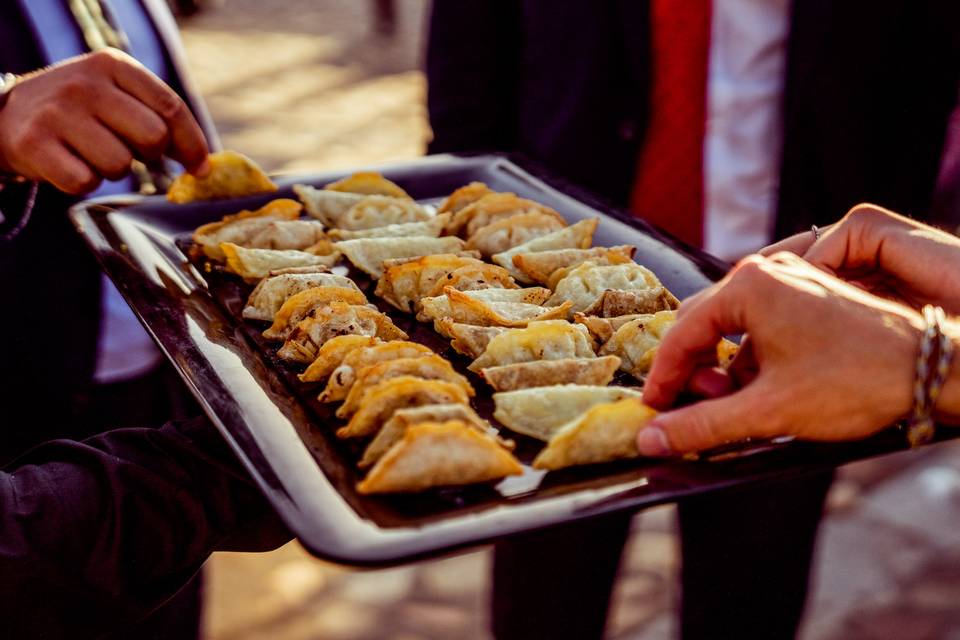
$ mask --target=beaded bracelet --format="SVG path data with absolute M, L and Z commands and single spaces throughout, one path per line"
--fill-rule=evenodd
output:
M 934 435 L 935 427 L 932 416 L 933 411 L 949 370 L 953 353 L 953 343 L 943 330 L 945 314 L 941 306 L 925 305 L 922 312 L 925 326 L 922 335 L 916 363 L 916 374 L 913 389 L 913 411 L 907 426 L 907 438 L 911 448 L 929 443 Z

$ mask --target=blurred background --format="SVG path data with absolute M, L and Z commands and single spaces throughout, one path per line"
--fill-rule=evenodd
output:
M 428 0 L 229 0 L 196 4 L 189 0 L 170 0 L 182 10 L 180 21 L 194 76 L 212 112 L 226 148 L 241 150 L 272 172 L 341 169 L 423 155 L 429 135 L 425 105 L 426 87 L 421 67 Z M 900 454 L 845 467 L 833 487 L 818 546 L 814 584 L 801 637 L 805 640 L 888 638 L 960 638 L 960 444 Z M 484 549 L 447 559 L 382 571 L 356 572 L 316 560 L 294 543 L 266 555 L 217 553 L 207 564 L 204 628 L 207 638 L 223 640 L 486 638 L 487 630 L 490 553 Z M 639 515 L 622 563 L 608 629 L 609 638 L 659 639 L 675 637 L 678 553 L 674 509 L 662 506 Z

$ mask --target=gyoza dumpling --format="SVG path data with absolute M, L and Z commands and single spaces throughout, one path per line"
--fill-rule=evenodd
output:
M 476 372 L 486 368 L 539 360 L 553 360 L 577 358 L 596 358 L 592 342 L 585 327 L 562 320 L 532 322 L 524 328 L 511 329 L 492 338 L 485 351 L 469 366 L 470 370 Z
M 426 380 L 409 376 L 402 376 L 384 381 L 369 390 L 363 405 L 351 418 L 347 425 L 336 432 L 339 438 L 374 436 L 397 409 L 430 404 L 469 404 L 469 398 L 461 387 L 449 382 L 438 380 Z
M 331 267 L 341 258 L 338 250 L 324 255 L 317 255 L 311 252 L 295 250 L 250 249 L 230 243 L 221 243 L 220 248 L 225 256 L 228 271 L 240 276 L 247 282 L 256 282 L 268 276 L 271 271 L 292 267 L 319 266 Z
M 426 220 L 406 223 L 392 224 L 380 227 L 358 230 L 332 229 L 328 235 L 333 240 L 344 240 L 380 237 L 439 237 L 450 220 L 450 214 L 440 214 Z
M 444 423 L 428 422 L 410 426 L 402 437 L 376 464 L 365 479 L 356 487 L 361 494 L 408 492 L 420 491 L 432 487 L 471 484 L 495 480 L 510 475 L 520 475 L 524 471 L 516 458 L 493 438 L 461 421 L 453 420 Z
M 324 186 L 325 190 L 367 195 L 380 195 L 403 199 L 412 199 L 399 185 L 387 179 L 383 175 L 376 172 L 365 171 L 367 172 L 358 172 Z
M 338 219 L 344 215 L 351 207 L 363 200 L 366 196 L 362 194 L 346 193 L 330 190 L 318 189 L 309 185 L 295 184 L 293 190 L 304 204 L 308 214 L 324 223 L 328 227 L 333 227 Z
M 319 307 L 338 301 L 353 305 L 367 305 L 366 295 L 354 288 L 338 287 L 314 287 L 296 294 L 287 299 L 275 315 L 272 326 L 263 332 L 264 337 L 271 340 L 285 340 L 297 325 Z
M 460 291 L 469 291 L 490 288 L 497 288 L 516 289 L 518 286 L 507 270 L 495 265 L 484 263 L 473 265 L 463 266 L 454 270 L 441 279 L 427 295 L 429 297 L 439 296 L 443 294 L 443 289 L 448 286 Z
M 167 193 L 167 200 L 173 203 L 181 204 L 204 200 L 227 198 L 234 198 L 277 191 L 277 187 L 255 163 L 245 156 L 234 151 L 222 151 L 208 155 L 211 171 L 205 178 L 199 178 L 188 173 L 183 173 L 174 180 Z
M 483 256 L 487 257 L 506 251 L 511 248 L 565 227 L 566 223 L 559 214 L 536 211 L 515 215 L 495 221 L 479 229 L 470 235 L 465 248 L 480 251 Z
M 523 199 L 512 193 L 499 193 L 491 192 L 456 211 L 447 230 L 451 234 L 467 238 L 471 237 L 481 228 L 495 222 L 517 215 L 533 213 L 541 213 L 549 217 L 555 218 L 560 224 L 565 224 L 562 217 L 554 210 L 531 200 Z
M 584 310 L 583 314 L 605 317 L 616 317 L 637 314 L 652 314 L 660 311 L 676 309 L 679 305 L 677 298 L 661 285 L 653 288 L 628 291 L 618 290 L 607 290 L 589 307 Z
M 485 299 L 472 294 L 488 292 L 524 291 L 525 290 L 488 289 L 472 292 L 462 292 L 446 287 L 445 292 L 450 308 L 450 317 L 456 322 L 485 326 L 522 327 L 532 322 L 566 317 L 571 305 L 566 303 L 559 307 L 546 307 L 531 303 L 493 300 Z M 427 310 L 425 298 L 423 312 Z M 438 319 L 431 315 L 428 319 Z
M 617 401 L 627 398 L 642 399 L 642 390 L 624 387 L 565 384 L 552 386 L 528 388 L 493 394 L 496 408 L 493 417 L 509 429 L 547 442 L 559 428 L 580 416 L 593 406 Z
M 483 266 L 482 261 L 472 258 L 457 256 L 453 254 L 439 254 L 421 257 L 417 259 L 386 267 L 383 275 L 378 282 L 375 293 L 395 307 L 405 312 L 413 312 L 420 299 L 426 296 L 443 280 L 452 272 L 463 266 Z
M 487 347 L 491 339 L 509 329 L 502 327 L 484 327 L 453 322 L 452 318 L 440 318 L 434 322 L 436 331 L 445 337 L 451 339 L 451 345 L 457 352 L 474 359 L 480 356 Z
M 449 362 L 434 353 L 412 358 L 401 358 L 369 366 L 360 370 L 355 381 L 342 405 L 336 412 L 337 417 L 346 418 L 354 414 L 365 400 L 367 392 L 383 381 L 402 376 L 409 376 L 430 380 L 442 380 L 460 386 L 468 396 L 473 397 L 475 393 L 473 388 L 464 376 L 457 373 Z
M 512 264 L 523 276 L 525 281 L 536 282 L 552 288 L 555 284 L 551 277 L 557 270 L 573 267 L 588 261 L 598 265 L 619 264 L 631 262 L 636 247 L 626 245 L 614 247 L 598 247 L 583 249 L 578 248 L 549 250 L 526 253 L 518 253 L 512 256 Z
M 595 303 L 606 290 L 637 290 L 663 288 L 653 271 L 635 263 L 601 266 L 586 262 L 571 270 L 568 275 L 557 283 L 554 294 L 546 304 L 550 306 L 569 301 L 573 303 L 572 311 L 581 313 Z
M 253 238 L 272 223 L 280 221 L 292 223 L 305 221 L 297 220 L 303 207 L 295 201 L 287 199 L 279 199 L 270 202 L 258 210 L 252 211 L 242 211 L 236 214 L 224 216 L 222 220 L 202 225 L 195 230 L 192 239 L 203 251 L 208 258 L 219 261 L 225 260 L 219 245 L 223 242 L 230 242 L 243 246 L 251 246 Z M 299 246 L 269 247 L 267 248 L 302 248 L 314 244 L 318 239 Z M 318 229 L 322 238 L 322 223 Z
M 507 269 L 515 278 L 524 281 L 524 274 L 513 264 L 513 258 L 517 255 L 551 250 L 566 249 L 587 249 L 592 246 L 593 236 L 599 223 L 599 219 L 586 219 L 564 228 L 532 239 L 522 244 L 517 245 L 503 252 L 492 256 L 492 261 Z
M 524 289 L 485 288 L 458 292 L 469 298 L 491 304 L 495 303 L 504 304 L 540 306 L 552 294 L 548 289 L 535 287 Z M 445 295 L 423 298 L 419 302 L 420 309 L 417 318 L 423 322 L 455 316 L 449 297 L 445 292 Z
M 534 461 L 534 468 L 554 470 L 571 466 L 598 463 L 639 457 L 636 441 L 637 434 L 658 413 L 637 398 L 628 398 L 614 403 L 594 406 L 583 415 L 560 428 Z
M 380 339 L 372 336 L 352 335 L 344 335 L 329 339 L 319 350 L 316 358 L 304 372 L 297 377 L 303 382 L 316 382 L 325 380 L 343 363 L 344 359 L 354 352 L 378 345 L 383 344 Z
M 433 238 L 415 237 L 413 238 L 370 238 L 342 241 L 335 244 L 356 267 L 378 279 L 383 276 L 383 264 L 385 260 L 416 257 L 436 254 L 453 253 L 463 250 L 463 243 L 459 238 L 449 237 Z
M 412 358 L 434 354 L 432 350 L 423 345 L 403 340 L 396 340 L 366 348 L 359 348 L 345 356 L 332 373 L 326 387 L 318 399 L 322 402 L 332 402 L 342 400 L 346 398 L 360 371 L 368 367 L 381 363 L 403 358 Z
M 600 349 L 600 355 L 613 354 L 622 359 L 621 368 L 640 380 L 648 373 L 662 338 L 675 322 L 676 315 L 675 311 L 662 311 L 655 314 L 642 315 L 636 319 L 622 325 Z
M 600 356 L 602 357 L 553 360 L 542 360 L 492 367 L 481 370 L 481 374 L 485 381 L 498 392 L 527 388 L 567 384 L 605 386 L 610 383 L 620 363 L 620 359 L 615 356 Z
M 579 312 L 574 314 L 574 319 L 576 323 L 586 326 L 590 333 L 600 346 L 605 344 L 621 326 L 631 321 L 641 317 L 646 314 L 634 314 L 614 317 L 604 318 L 596 316 L 589 316 Z
M 288 298 L 300 292 L 313 287 L 327 286 L 359 289 L 353 281 L 346 277 L 330 273 L 288 273 L 280 275 L 274 275 L 262 280 L 252 292 L 242 313 L 243 318 L 254 320 L 273 321 L 275 315 Z
M 438 212 L 442 213 L 446 212 L 455 213 L 472 204 L 487 195 L 495 193 L 484 183 L 475 181 L 465 186 L 459 188 L 447 197 L 438 208 Z
M 362 230 L 429 220 L 434 217 L 429 211 L 414 201 L 394 198 L 386 196 L 371 195 L 366 197 L 354 204 L 344 213 L 334 220 L 336 227 L 348 230 Z
M 305 250 L 310 247 L 315 247 L 326 240 L 323 223 L 315 220 L 301 220 L 279 220 L 271 221 L 255 232 L 249 240 L 234 243 L 247 248 L 282 250 L 299 249 Z
M 388 317 L 369 305 L 352 305 L 345 303 L 335 302 L 315 310 L 314 316 L 306 319 L 297 325 L 277 354 L 281 359 L 307 364 L 312 363 L 317 357 L 320 347 L 330 339 L 340 335 L 358 335 L 375 336 L 384 340 L 406 339 L 407 335 L 393 324 Z
M 410 426 L 425 422 L 445 422 L 451 420 L 459 420 L 472 427 L 495 438 L 504 447 L 512 450 L 514 443 L 500 439 L 496 430 L 489 423 L 478 416 L 471 407 L 460 404 L 440 404 L 438 405 L 429 405 L 397 410 L 383 426 L 367 447 L 358 466 L 362 468 L 368 468 L 378 460 L 398 441 L 402 438 Z

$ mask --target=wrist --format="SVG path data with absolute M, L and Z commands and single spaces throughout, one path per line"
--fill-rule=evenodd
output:
M 18 176 L 8 161 L 3 150 L 3 139 L 7 137 L 3 133 L 3 113 L 13 89 L 19 81 L 19 77 L 10 73 L 2 73 L 0 76 L 0 186 Z

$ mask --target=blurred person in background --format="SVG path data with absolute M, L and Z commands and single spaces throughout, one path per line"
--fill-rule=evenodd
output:
M 949 115 L 956 105 L 960 63 L 960 5 L 951 0 L 907 1 L 671 0 L 582 2 L 439 0 L 433 4 L 427 64 L 430 121 L 435 135 L 429 152 L 496 150 L 522 153 L 686 241 L 724 259 L 735 260 L 779 238 L 827 221 L 865 198 L 923 218 L 930 213 Z M 803 610 L 816 528 L 833 474 L 822 474 L 768 488 L 753 488 L 681 503 L 679 513 L 683 554 L 681 624 L 683 637 L 793 638 Z M 498 544 L 494 564 L 493 630 L 498 637 L 600 637 L 622 546 L 629 532 L 630 516 L 616 516 Z M 563 550 L 587 547 L 592 551 L 579 559 Z

